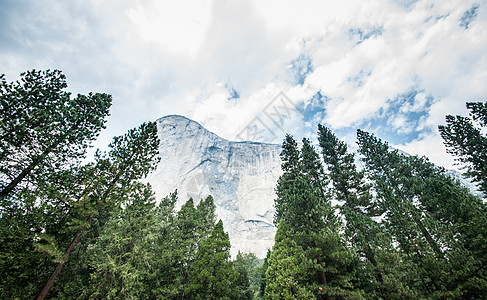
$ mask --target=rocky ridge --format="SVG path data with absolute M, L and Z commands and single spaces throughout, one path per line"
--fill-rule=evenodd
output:
M 232 247 L 231 253 L 234 257 L 238 251 L 255 253 L 258 257 L 265 257 L 267 249 L 273 245 L 276 230 L 273 224 L 275 188 L 276 183 L 282 172 L 280 166 L 280 145 L 249 142 L 235 142 L 224 139 L 203 128 L 200 124 L 185 117 L 176 115 L 170 115 L 157 120 L 158 132 L 160 140 L 159 153 L 161 160 L 157 168 L 148 178 L 156 193 L 158 200 L 177 189 L 179 198 L 175 208 L 179 209 L 190 197 L 197 203 L 208 195 L 212 195 L 215 201 L 217 218 L 222 219 L 225 229 L 229 234 Z

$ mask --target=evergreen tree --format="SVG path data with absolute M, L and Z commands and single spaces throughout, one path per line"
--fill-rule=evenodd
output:
M 153 271 L 150 264 L 152 256 L 152 246 L 156 239 L 157 225 L 155 215 L 155 201 L 151 187 L 137 182 L 132 185 L 131 193 L 123 201 L 123 208 L 112 211 L 111 216 L 95 243 L 88 249 L 90 253 L 90 264 L 94 270 L 91 275 L 93 280 L 92 297 L 110 299 L 128 298 L 133 299 L 145 299 L 150 293 L 149 276 Z
M 111 102 L 111 96 L 106 94 L 97 94 L 79 95 L 73 99 L 65 90 L 67 86 L 65 76 L 58 70 L 39 71 L 33 70 L 21 74 L 20 81 L 7 83 L 3 75 L 0 79 L 0 202 L 8 195 L 14 198 L 13 192 L 21 187 L 31 186 L 33 188 L 49 179 L 51 174 L 77 164 L 84 157 L 86 148 L 97 136 L 99 132 L 104 126 Z
M 206 199 L 201 199 L 196 208 L 196 227 L 194 230 L 197 235 L 197 242 L 205 239 L 209 236 L 214 225 L 216 220 L 215 212 L 216 208 L 213 197 L 210 195 L 205 198 Z
M 266 273 L 268 268 L 270 256 L 271 256 L 271 251 L 272 250 L 268 249 L 262 267 L 261 273 L 260 288 L 259 292 L 260 296 L 264 297 L 267 284 L 267 280 Z
M 287 135 L 283 145 L 283 150 L 281 154 L 283 174 L 279 179 L 276 190 L 277 198 L 275 202 L 276 214 L 275 223 L 285 222 L 295 232 L 294 236 L 297 246 L 301 247 L 307 260 L 314 263 L 308 265 L 310 274 L 314 274 L 305 282 L 307 289 L 313 291 L 317 297 L 329 299 L 331 296 L 355 299 L 361 297 L 361 291 L 353 289 L 356 281 L 358 259 L 353 252 L 345 246 L 345 242 L 340 233 L 342 226 L 330 202 L 330 195 L 326 189 L 327 183 L 319 157 L 308 139 L 303 139 L 303 145 L 300 152 L 296 143 L 291 136 Z M 271 280 L 267 277 L 267 283 Z
M 417 287 L 420 294 L 432 297 L 456 297 L 481 294 L 485 288 L 485 277 L 482 264 L 485 248 L 477 243 L 481 240 L 485 241 L 485 226 L 472 226 L 469 220 L 474 219 L 479 224 L 485 224 L 485 205 L 457 182 L 446 175 L 443 169 L 435 166 L 424 158 L 402 155 L 396 150 L 390 150 L 388 145 L 370 134 L 359 130 L 358 135 L 360 151 L 364 156 L 367 168 L 371 172 L 382 207 L 386 213 L 383 221 L 399 244 L 400 248 L 411 260 L 418 274 Z M 462 261 L 461 267 L 456 263 Z M 472 285 L 472 280 L 477 283 Z
M 173 228 L 170 232 L 167 238 L 168 240 L 166 249 L 160 248 L 160 251 L 167 253 L 167 260 L 168 264 L 165 270 L 160 270 L 162 274 L 160 274 L 162 281 L 163 279 L 161 294 L 162 298 L 175 299 L 180 299 L 184 297 L 185 293 L 185 289 L 188 282 L 189 272 L 190 267 L 196 256 L 197 246 L 197 234 L 195 230 L 197 226 L 196 221 L 196 211 L 192 197 L 181 206 L 177 214 L 173 224 Z
M 235 295 L 232 297 L 233 299 L 246 300 L 253 299 L 254 294 L 251 288 L 250 283 L 250 275 L 248 263 L 246 259 L 244 254 L 238 252 L 236 258 L 233 262 L 233 267 L 235 274 L 235 279 L 233 284 L 236 291 Z
M 43 275 L 51 265 L 51 258 L 48 253 L 37 251 L 36 244 L 37 240 L 33 238 L 42 234 L 42 228 L 38 224 L 43 224 L 45 220 L 41 211 L 35 206 L 35 198 L 30 198 L 19 203 L 19 201 L 11 198 L 6 198 L 2 203 L 0 207 L 0 272 L 2 275 L 0 282 L 0 294 L 3 298 L 10 299 L 34 298 L 38 292 L 38 282 L 35 280 Z
M 318 139 L 322 151 L 323 159 L 333 186 L 334 199 L 342 203 L 340 209 L 346 220 L 346 234 L 352 245 L 357 248 L 364 262 L 364 270 L 362 282 L 364 289 L 371 295 L 380 295 L 384 299 L 401 298 L 408 298 L 413 296 L 409 290 L 404 286 L 405 282 L 404 273 L 399 271 L 400 265 L 404 263 L 400 258 L 400 254 L 396 252 L 392 244 L 392 240 L 383 226 L 375 221 L 370 217 L 377 217 L 384 211 L 374 200 L 372 196 L 372 185 L 366 179 L 364 170 L 360 171 L 356 167 L 354 155 L 348 152 L 346 144 L 338 139 L 329 128 L 318 125 Z
M 265 296 L 266 299 L 315 299 L 315 293 L 307 287 L 308 281 L 314 276 L 311 264 L 305 255 L 305 251 L 296 242 L 292 237 L 294 233 L 287 225 L 285 221 L 279 223 L 277 232 L 275 238 L 275 243 L 267 263 L 266 275 Z
M 221 219 L 214 227 L 209 237 L 201 243 L 189 277 L 189 284 L 187 290 L 188 296 L 193 299 L 231 299 L 237 292 L 233 283 L 236 277 L 230 261 L 230 243 L 228 234 L 224 232 Z
M 208 196 L 198 204 L 196 209 L 192 197 L 182 206 L 171 223 L 171 227 L 165 227 L 160 239 L 160 244 L 156 246 L 160 251 L 156 253 L 158 264 L 158 278 L 156 279 L 159 283 L 158 293 L 158 297 L 173 299 L 178 299 L 186 297 L 188 283 L 190 272 L 197 255 L 199 244 L 208 238 L 213 229 L 215 221 L 215 207 L 212 196 Z
M 37 71 L 33 70 L 21 74 L 21 80 L 7 84 L 3 74 L 0 78 L 0 208 L 0 223 L 4 224 L 0 230 L 0 239 L 3 245 L 0 272 L 13 275 L 9 279 L 0 283 L 0 290 L 8 291 L 4 295 L 20 294 L 32 299 L 38 291 L 38 284 L 45 279 L 54 261 L 59 262 L 63 255 L 58 246 L 72 237 L 69 223 L 72 217 L 73 205 L 68 199 L 73 195 L 82 173 L 79 163 L 85 154 L 85 150 L 104 126 L 111 102 L 111 96 L 104 94 L 79 95 L 74 98 L 64 90 L 67 86 L 65 76 L 59 71 Z M 23 284 L 23 280 L 30 282 Z
M 318 138 L 322 153 L 324 162 L 328 170 L 328 174 L 333 184 L 336 200 L 343 201 L 345 206 L 356 212 L 370 216 L 376 216 L 380 215 L 370 193 L 372 185 L 366 181 L 365 175 L 365 171 L 358 171 L 355 164 L 354 154 L 348 153 L 346 144 L 338 139 L 329 128 L 319 125 L 318 128 Z
M 236 284 L 239 290 L 238 294 L 240 298 L 249 299 L 262 299 L 263 293 L 261 297 L 260 292 L 262 275 L 262 269 L 264 261 L 265 260 L 257 258 L 254 253 L 239 253 L 234 261 L 234 268 L 237 273 L 238 278 Z M 248 289 L 246 289 L 245 276 L 241 273 L 245 273 L 247 278 L 248 284 Z M 248 290 L 248 298 L 247 296 L 247 292 Z
M 121 200 L 130 192 L 134 182 L 146 176 L 156 166 L 159 140 L 157 136 L 157 126 L 154 122 L 143 124 L 137 128 L 131 130 L 123 136 L 115 137 L 110 145 L 111 149 L 107 155 L 97 154 L 96 163 L 87 166 L 82 169 L 83 180 L 73 187 L 78 193 L 67 195 L 75 197 L 65 199 L 66 204 L 71 205 L 72 213 L 70 221 L 74 236 L 70 243 L 68 239 L 60 244 L 54 246 L 57 250 L 54 259 L 57 265 L 37 299 L 44 298 L 68 260 L 71 254 L 87 231 L 96 220 L 100 211 L 109 210 L 119 205 Z M 55 232 L 46 232 L 46 236 L 56 236 Z M 65 251 L 60 250 L 65 245 Z M 60 258 L 59 253 L 63 253 Z
M 173 243 L 176 229 L 175 224 L 176 219 L 175 208 L 178 196 L 177 195 L 177 190 L 161 200 L 155 210 L 156 227 L 155 232 L 155 240 L 151 247 L 151 256 L 149 261 L 150 269 L 148 288 L 150 288 L 150 294 L 148 294 L 146 298 L 155 299 L 168 298 L 165 296 L 167 293 L 167 287 L 171 281 L 171 275 L 168 273 L 172 271 L 174 252 L 174 245 Z
M 450 115 L 446 116 L 446 125 L 440 125 L 439 130 L 448 152 L 454 155 L 458 161 L 464 165 L 466 169 L 465 175 L 477 183 L 480 190 L 487 195 L 487 137 L 484 130 L 487 128 L 487 102 L 483 103 L 479 102 L 468 102 L 467 107 L 470 111 L 470 117 L 457 116 L 455 117 Z

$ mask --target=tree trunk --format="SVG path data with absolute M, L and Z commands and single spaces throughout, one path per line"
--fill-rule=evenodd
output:
M 63 268 L 69 257 L 70 253 L 74 250 L 76 246 L 79 242 L 81 238 L 82 233 L 86 230 L 87 226 L 80 229 L 80 230 L 77 234 L 68 248 L 66 252 L 62 262 L 58 263 L 57 267 L 48 280 L 46 284 L 40 293 L 37 298 L 37 300 L 43 300 L 52 286 L 55 280 Z M 92 217 L 90 217 L 89 222 L 91 222 Z
M 57 141 L 55 142 L 50 145 L 38 156 L 19 174 L 4 188 L 0 191 L 0 199 L 2 199 L 12 192 L 15 188 L 35 167 L 39 165 L 40 162 L 46 158 L 49 153 L 60 143 Z
M 88 227 L 94 217 L 94 214 L 88 218 L 87 226 L 81 228 L 66 251 L 64 258 L 62 263 L 59 263 L 55 270 L 50 277 L 47 282 L 37 299 L 38 300 L 43 300 L 52 286 L 55 280 L 61 271 L 64 265 L 67 261 L 70 254 L 74 249 L 79 242 L 83 233 Z M 119 170 L 119 171 L 110 183 L 107 189 L 100 199 L 99 198 L 98 206 L 107 199 L 111 192 L 113 188 L 121 177 L 127 168 L 128 164 L 126 164 L 123 168 Z M 134 156 L 134 152 L 127 161 L 130 162 Z
M 319 276 L 322 284 L 327 285 L 327 280 L 325 272 L 320 270 L 319 272 Z M 329 294 L 327 292 L 325 295 L 325 299 L 328 300 L 332 299 L 331 298 Z M 317 263 L 321 265 L 321 259 L 318 259 Z M 320 294 L 320 299 L 323 299 L 323 295 Z

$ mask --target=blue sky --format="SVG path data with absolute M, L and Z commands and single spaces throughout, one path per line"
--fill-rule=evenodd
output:
M 446 153 L 437 129 L 447 114 L 466 114 L 465 101 L 487 101 L 487 1 L 369 0 L 319 1 L 229 1 L 219 0 L 187 1 L 108 1 L 48 1 L 0 0 L 0 73 L 6 74 L 8 81 L 16 80 L 20 72 L 30 69 L 61 69 L 66 74 L 70 91 L 74 93 L 105 92 L 113 95 L 114 102 L 106 129 L 94 146 L 103 147 L 111 138 L 147 120 L 154 120 L 167 114 L 181 114 L 193 119 L 224 138 L 236 140 L 250 136 L 249 129 L 260 133 L 253 138 L 262 141 L 279 143 L 286 131 L 300 139 L 304 136 L 314 138 L 318 122 L 330 127 L 343 139 L 354 142 L 356 128 L 370 131 L 399 148 L 413 154 L 427 155 L 436 163 L 450 167 L 453 161 Z

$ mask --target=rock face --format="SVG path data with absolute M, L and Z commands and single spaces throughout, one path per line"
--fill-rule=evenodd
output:
M 198 123 L 181 116 L 171 115 L 157 120 L 158 132 L 161 141 L 159 148 L 161 160 L 157 168 L 148 178 L 156 193 L 157 198 L 160 199 L 177 189 L 179 197 L 177 209 L 192 196 L 196 205 L 200 200 L 208 195 L 212 195 L 215 201 L 217 218 L 222 219 L 225 229 L 229 234 L 232 247 L 232 257 L 238 252 L 252 252 L 261 258 L 265 257 L 267 249 L 273 245 L 276 228 L 273 224 L 275 188 L 278 179 L 282 172 L 280 166 L 280 145 L 249 142 L 233 142 L 222 138 L 208 131 Z

